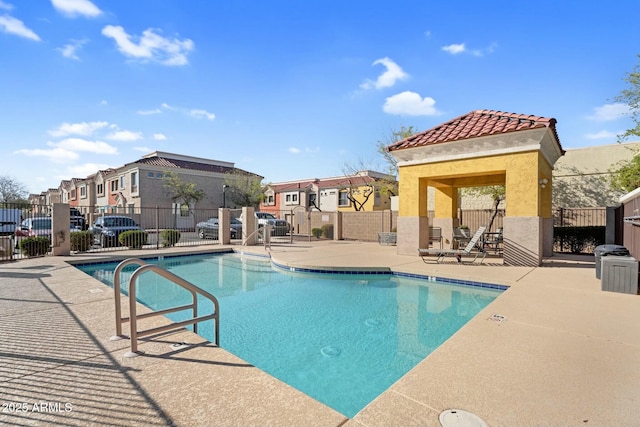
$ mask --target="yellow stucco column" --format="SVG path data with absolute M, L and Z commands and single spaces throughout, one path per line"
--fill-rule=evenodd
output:
M 400 199 L 399 214 L 397 222 L 397 253 L 404 255 L 417 255 L 417 248 L 423 248 L 428 246 L 428 180 L 410 171 L 407 173 L 400 172 L 400 185 L 399 191 L 401 195 Z
M 434 217 L 432 226 L 440 228 L 443 239 L 443 247 L 451 247 L 453 239 L 453 228 L 458 226 L 458 188 L 451 186 L 440 186 L 435 186 L 435 202 Z
M 540 152 L 528 152 L 512 155 L 507 162 L 505 187 L 506 191 L 506 209 L 504 221 L 504 262 L 511 265 L 540 265 L 543 256 L 548 256 L 552 255 L 553 237 L 553 226 L 551 212 L 551 167 Z

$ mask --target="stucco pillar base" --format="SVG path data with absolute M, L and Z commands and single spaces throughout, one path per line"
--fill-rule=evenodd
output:
M 53 256 L 68 256 L 70 253 L 70 207 L 68 204 L 60 203 L 54 203 L 52 209 L 52 233 L 51 237 L 52 253 Z
M 230 226 L 230 210 L 227 208 L 219 208 L 218 219 L 218 234 L 219 244 L 226 245 L 230 244 L 231 233 Z
M 505 217 L 503 221 L 504 249 L 504 262 L 506 265 L 521 266 L 539 266 L 542 262 L 542 254 L 544 229 L 545 227 L 543 218 L 539 217 Z
M 417 248 L 428 248 L 428 228 L 429 226 L 428 217 L 417 217 L 399 216 L 397 220 L 397 254 L 402 255 L 409 255 L 414 256 L 418 255 Z
M 242 224 L 243 222 L 242 235 L 243 245 L 247 245 L 249 246 L 256 245 L 258 241 L 257 236 L 256 229 L 257 229 L 256 225 L 255 208 L 251 207 L 242 207 Z
M 542 238 L 543 246 L 543 257 L 549 257 L 553 256 L 554 236 L 554 227 L 553 218 L 542 218 L 543 230 Z

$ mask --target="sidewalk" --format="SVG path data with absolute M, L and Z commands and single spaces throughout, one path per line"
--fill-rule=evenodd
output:
M 28 259 L 0 266 L 0 424 L 128 425 L 331 426 L 439 426 L 438 415 L 445 409 L 459 408 L 478 415 L 491 426 L 586 425 L 636 426 L 640 404 L 640 296 L 602 292 L 593 268 L 593 257 L 554 257 L 538 268 L 502 266 L 499 259 L 488 259 L 484 265 L 429 264 L 416 257 L 396 256 L 394 247 L 360 242 L 316 242 L 271 247 L 271 255 L 278 263 L 303 267 L 387 267 L 397 271 L 509 285 L 509 289 L 428 357 L 351 420 L 187 331 L 178 331 L 140 341 L 146 356 L 125 360 L 129 341 L 109 341 L 113 331 L 113 291 L 65 262 L 104 258 L 106 254 Z M 489 320 L 493 313 L 505 317 L 503 323 Z M 177 350 L 173 343 L 189 342 L 192 346 Z M 264 247 L 253 247 L 245 250 L 264 254 Z M 151 251 L 151 256 L 168 254 L 173 251 Z M 131 251 L 130 256 L 142 256 L 142 251 Z

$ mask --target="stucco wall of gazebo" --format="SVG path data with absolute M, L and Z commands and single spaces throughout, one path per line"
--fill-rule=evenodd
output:
M 440 227 L 444 236 L 452 236 L 453 227 L 458 226 L 456 217 L 458 198 L 460 188 L 493 185 L 505 185 L 506 193 L 504 227 L 504 260 L 507 265 L 539 265 L 543 257 L 552 255 L 553 241 L 552 202 L 551 194 L 553 165 L 562 153 L 554 131 L 546 127 L 539 128 L 404 149 L 392 152 L 398 161 L 399 171 L 399 207 L 397 249 L 399 254 L 416 255 L 417 249 L 428 247 L 428 229 L 430 225 Z M 433 224 L 429 224 L 427 212 L 428 200 L 427 186 L 435 187 Z

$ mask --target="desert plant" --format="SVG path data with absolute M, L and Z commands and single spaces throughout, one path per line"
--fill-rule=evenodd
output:
M 93 236 L 91 232 L 87 231 L 80 231 L 76 232 L 70 232 L 70 250 L 73 251 L 82 252 L 86 251 L 90 249 L 93 241 Z
M 322 225 L 321 230 L 322 228 L 322 236 L 328 239 L 332 239 L 333 237 L 333 225 L 331 224 L 324 224 L 326 225 Z
M 313 228 L 311 231 L 313 237 L 318 238 L 322 235 L 323 230 L 320 228 Z
M 35 256 L 44 255 L 48 252 L 51 245 L 50 239 L 45 237 L 29 237 L 21 240 L 19 244 L 19 248 L 22 254 L 28 256 Z
M 180 231 L 173 229 L 168 229 L 166 230 L 162 230 L 160 234 L 161 239 L 163 247 L 168 247 L 173 246 L 180 240 L 181 236 Z
M 126 246 L 133 249 L 138 249 L 147 243 L 148 233 L 143 230 L 129 230 L 122 233 L 118 236 L 118 240 L 121 245 Z

